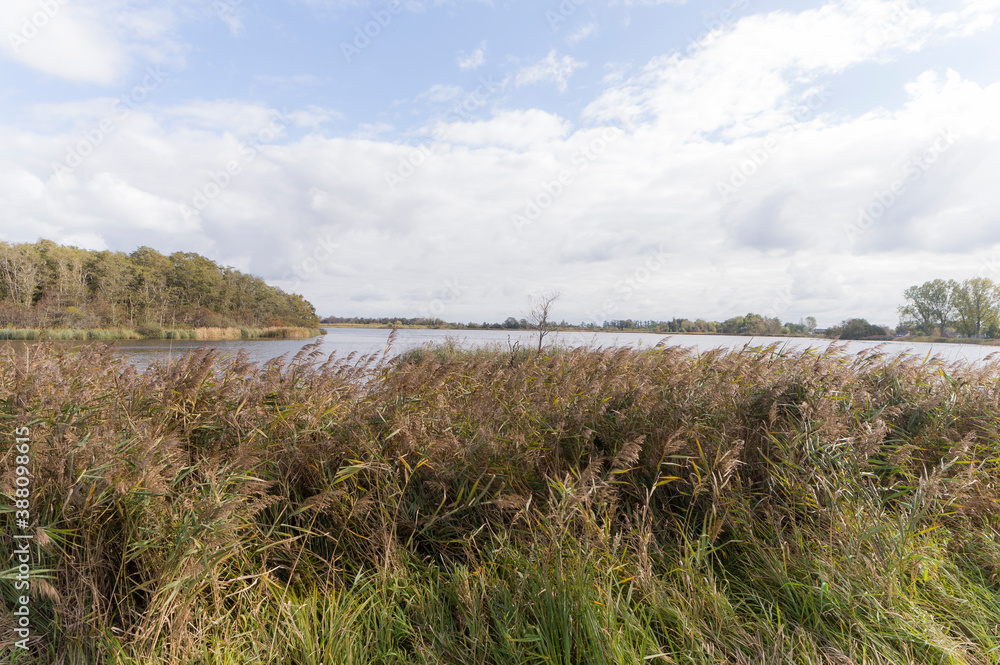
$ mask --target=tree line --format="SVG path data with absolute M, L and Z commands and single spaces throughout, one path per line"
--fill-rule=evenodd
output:
M 927 335 L 946 335 L 953 331 L 959 335 L 971 338 L 1000 338 L 1000 286 L 988 278 L 978 277 L 961 281 L 937 279 L 907 288 L 904 293 L 905 303 L 899 308 L 900 320 L 900 332 L 917 332 Z
M 987 278 L 973 278 L 963 281 L 936 279 L 906 289 L 904 295 L 905 303 L 899 307 L 900 322 L 896 328 L 871 323 L 863 318 L 851 318 L 823 330 L 817 330 L 817 321 L 812 315 L 794 323 L 754 313 L 733 317 L 722 321 L 676 318 L 667 321 L 622 319 L 572 324 L 565 321 L 549 324 L 554 330 L 623 331 L 662 333 L 703 333 L 741 336 L 806 335 L 821 334 L 825 337 L 848 340 L 889 340 L 898 335 L 946 336 L 954 334 L 970 338 L 1000 338 L 1000 286 Z M 387 317 L 375 318 L 351 317 L 330 317 L 322 321 L 335 325 L 345 323 L 387 326 L 409 325 L 437 328 L 511 330 L 535 330 L 538 326 L 527 318 L 510 316 L 500 323 L 452 323 L 440 319 Z
M 553 321 L 547 324 L 554 330 L 616 331 L 628 331 L 662 333 L 713 333 L 735 335 L 808 335 L 817 327 L 816 318 L 809 316 L 797 323 L 787 322 L 783 323 L 777 318 L 770 318 L 756 313 L 748 313 L 722 322 L 676 318 L 669 321 L 624 319 L 620 320 L 605 320 L 600 323 L 584 322 L 573 324 L 563 320 L 557 323 Z M 470 322 L 466 323 L 448 322 L 439 318 L 371 317 L 343 317 L 332 316 L 322 319 L 322 323 L 333 325 L 360 325 L 390 327 L 414 326 L 419 327 L 457 329 L 506 330 L 537 330 L 537 324 L 526 317 L 509 316 L 503 322 Z
M 313 306 L 301 297 L 268 285 L 262 279 L 219 264 L 197 253 L 177 252 L 167 255 L 145 246 L 130 253 L 88 250 L 60 245 L 48 240 L 40 240 L 35 243 L 0 243 L 0 327 L 25 328 L 98 328 L 107 327 L 156 328 L 296 326 L 315 327 L 319 322 Z

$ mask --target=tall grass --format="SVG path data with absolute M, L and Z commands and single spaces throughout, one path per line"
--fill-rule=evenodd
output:
M 313 337 L 321 335 L 322 330 L 300 327 L 239 328 L 235 327 L 219 328 L 174 329 L 164 329 L 152 334 L 148 334 L 147 338 L 174 339 L 212 340 L 261 339 L 295 339 Z
M 144 327 L 137 330 L 128 328 L 76 329 L 22 329 L 0 328 L 0 340 L 52 340 L 59 341 L 74 340 L 81 341 L 90 340 L 99 341 L 151 339 L 229 340 L 248 339 L 299 339 L 319 336 L 323 333 L 320 329 L 293 327 L 242 328 L 236 327 L 218 328 L 166 329 L 155 327 Z
M 34 448 L 33 501 L 38 523 L 32 592 L 36 636 L 29 655 L 13 650 L 10 612 L 0 615 L 0 652 L 9 663 L 677 663 L 992 663 L 1000 661 L 1000 542 L 997 530 L 1000 471 L 1000 365 L 969 366 L 893 356 L 759 348 L 692 355 L 683 349 L 467 350 L 454 346 L 423 349 L 401 356 L 325 357 L 311 344 L 288 363 L 250 364 L 244 356 L 218 357 L 206 350 L 139 373 L 107 350 L 44 345 L 0 358 L 0 412 L 8 428 L 29 425 Z M 4 455 L 0 491 L 12 502 L 14 457 Z M 5 512 L 0 557 L 11 560 L 12 515 Z M 12 607 L 14 591 L 3 582 L 4 603 Z
M 134 330 L 127 328 L 88 329 L 17 329 L 5 328 L 0 330 L 0 340 L 54 340 L 58 341 L 73 340 L 84 341 L 88 340 L 101 341 L 139 339 L 143 336 Z

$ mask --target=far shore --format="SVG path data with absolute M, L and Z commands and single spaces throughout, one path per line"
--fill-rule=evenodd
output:
M 629 329 L 607 328 L 553 327 L 547 330 L 552 333 L 566 332 L 634 334 L 649 334 L 667 336 L 716 336 L 739 337 L 769 337 L 795 339 L 840 340 L 842 338 L 820 335 L 775 333 L 763 335 L 741 335 L 714 332 L 668 332 L 636 328 Z M 532 333 L 537 331 L 523 328 L 509 329 L 443 325 L 436 326 L 414 325 L 403 325 L 395 326 L 383 324 L 337 324 L 321 323 L 321 327 L 332 329 L 340 328 L 347 329 L 378 329 L 382 330 L 407 329 L 454 331 L 464 331 L 517 332 Z M 845 341 L 857 341 L 944 344 L 968 344 L 992 346 L 1000 346 L 1000 339 L 967 338 L 931 336 L 910 336 L 899 337 L 873 337 L 856 340 L 841 340 Z
M 40 341 L 44 340 L 63 341 L 102 341 L 160 339 L 217 341 L 222 340 L 261 339 L 302 339 L 320 336 L 324 332 L 319 328 L 296 327 L 290 326 L 271 326 L 269 327 L 210 327 L 188 328 L 129 327 L 113 328 L 0 328 L 0 340 Z

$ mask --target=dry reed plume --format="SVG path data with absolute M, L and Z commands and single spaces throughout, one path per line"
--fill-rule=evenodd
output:
M 400 356 L 322 357 L 312 344 L 289 361 L 255 366 L 242 356 L 220 357 L 206 350 L 139 374 L 107 348 L 64 349 L 42 343 L 25 355 L 0 356 L 0 411 L 8 430 L 29 425 L 34 443 L 32 493 L 39 534 L 32 590 L 37 634 L 28 655 L 14 650 L 9 611 L 0 615 L 0 652 L 8 662 L 234 662 L 662 663 L 995 663 L 1000 649 L 1000 542 L 997 538 L 1000 422 L 999 365 L 968 366 L 875 353 L 791 352 L 774 347 L 692 355 L 684 349 L 557 349 L 544 352 L 427 348 Z M 2 457 L 0 491 L 13 503 L 13 452 Z M 0 555 L 10 560 L 14 519 L 6 513 Z

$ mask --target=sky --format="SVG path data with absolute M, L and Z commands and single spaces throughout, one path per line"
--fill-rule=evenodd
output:
M 904 288 L 930 280 L 1000 275 L 1000 0 L 831 0 L 826 2 L 637 0 L 4 0 L 0 8 L 0 241 L 51 240 L 88 249 L 194 251 L 308 298 L 321 316 L 434 316 L 450 321 L 496 321 L 524 315 L 529 298 L 559 291 L 554 318 L 583 323 L 618 319 L 727 318 L 753 311 L 793 322 L 812 315 L 825 327 L 855 316 L 895 326 Z

